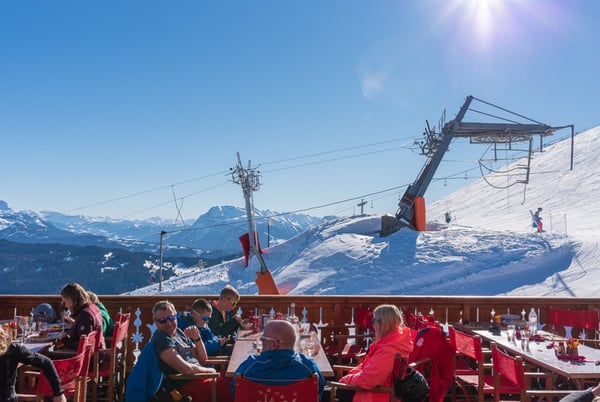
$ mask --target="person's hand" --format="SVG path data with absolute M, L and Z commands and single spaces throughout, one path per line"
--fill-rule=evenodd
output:
M 65 316 L 64 318 L 63 316 L 63 321 L 67 324 L 73 324 L 75 320 L 71 317 L 69 316 Z
M 228 342 L 228 339 L 230 338 L 221 336 L 219 337 L 219 341 L 222 347 L 224 345 Z
M 240 324 L 241 324 L 243 320 L 241 316 L 238 314 L 236 314 L 232 317 Z
M 66 402 L 67 400 L 64 394 L 60 394 L 62 395 L 54 396 L 53 398 L 53 402 Z
M 185 328 L 184 333 L 187 337 L 192 339 L 193 340 L 200 338 L 199 330 L 198 329 L 195 325 L 188 326 L 190 327 Z

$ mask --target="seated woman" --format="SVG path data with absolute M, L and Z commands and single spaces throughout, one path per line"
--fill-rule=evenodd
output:
M 170 301 L 158 301 L 152 309 L 153 318 L 157 328 L 152 337 L 151 341 L 159 358 L 160 369 L 167 375 L 180 373 L 184 374 L 203 373 L 217 373 L 214 368 L 203 367 L 201 363 L 206 361 L 207 357 L 206 350 L 199 333 L 197 326 L 193 325 L 188 327 L 183 331 L 177 328 L 177 318 L 175 306 Z M 211 401 L 210 381 L 203 379 L 186 381 L 173 381 L 171 385 L 182 394 L 191 396 L 194 402 Z M 227 395 L 228 389 L 224 389 L 223 395 Z
M 19 363 L 33 366 L 42 370 L 49 381 L 54 392 L 53 402 L 66 402 L 59 378 L 54 366 L 49 358 L 43 355 L 32 352 L 22 345 L 11 342 L 11 334 L 0 325 L 0 367 L 3 367 L 0 371 L 0 401 L 12 402 L 17 401 L 15 388 L 17 373 L 17 368 Z
M 100 310 L 95 304 L 90 301 L 88 293 L 81 285 L 72 282 L 63 287 L 60 294 L 64 306 L 71 312 L 71 316 L 74 320 L 68 332 L 60 340 L 64 348 L 77 350 L 80 337 L 95 331 L 99 328 L 102 328 L 102 316 Z M 99 347 L 103 349 L 105 345 L 104 337 L 101 333 Z
M 373 310 L 373 325 L 375 333 L 375 339 L 362 363 L 358 365 L 341 378 L 339 382 L 358 386 L 365 389 L 369 389 L 379 386 L 388 387 L 392 386 L 391 374 L 396 354 L 400 353 L 407 360 L 413 349 L 413 345 L 409 328 L 404 326 L 402 315 L 399 309 L 393 305 L 380 305 Z M 389 395 L 385 393 L 377 393 L 366 391 L 349 391 L 340 389 L 336 395 L 341 402 L 360 402 L 365 401 L 380 402 L 389 401 Z

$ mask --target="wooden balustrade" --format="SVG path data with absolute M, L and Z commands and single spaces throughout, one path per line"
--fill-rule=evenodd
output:
M 492 308 L 498 314 L 520 314 L 524 308 L 527 313 L 532 307 L 539 311 L 539 323 L 546 323 L 546 312 L 549 307 L 577 310 L 600 310 L 600 298 L 583 298 L 499 296 L 394 296 L 375 295 L 361 296 L 348 295 L 340 296 L 306 295 L 242 295 L 239 306 L 245 314 L 256 309 L 260 313 L 267 313 L 273 308 L 278 312 L 287 313 L 291 303 L 295 303 L 295 314 L 301 318 L 303 309 L 307 309 L 307 319 L 313 323 L 319 322 L 319 316 L 322 308 L 322 321 L 331 325 L 341 325 L 351 322 L 352 307 L 375 307 L 381 304 L 393 304 L 412 312 L 417 311 L 427 315 L 432 310 L 437 321 L 452 323 L 457 322 L 461 319 L 476 322 L 478 313 L 480 322 L 489 321 Z M 127 364 L 132 365 L 135 359 L 135 352 L 140 350 L 152 334 L 147 326 L 152 324 L 151 309 L 156 301 L 166 299 L 174 303 L 178 310 L 186 310 L 197 297 L 215 299 L 218 295 L 182 296 L 163 295 L 145 296 L 102 295 L 100 299 L 114 318 L 119 311 L 131 313 Z M 58 313 L 63 309 L 58 295 L 0 295 L 0 319 L 12 318 L 16 307 L 18 315 L 26 315 L 40 303 L 50 303 Z

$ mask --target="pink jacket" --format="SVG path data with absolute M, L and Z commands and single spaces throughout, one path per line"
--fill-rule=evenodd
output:
M 347 384 L 356 385 L 362 388 L 370 389 L 379 385 L 384 386 L 392 386 L 392 373 L 395 356 L 398 352 L 407 359 L 413 349 L 413 345 L 410 333 L 410 329 L 405 327 L 392 332 L 372 344 L 368 353 L 363 362 L 354 368 L 346 375 L 341 378 L 340 381 Z M 353 402 L 385 402 L 389 401 L 389 394 L 364 391 L 357 391 L 354 395 Z

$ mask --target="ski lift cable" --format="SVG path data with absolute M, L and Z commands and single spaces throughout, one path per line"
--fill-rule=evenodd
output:
M 522 118 L 534 123 L 541 125 L 547 125 L 538 121 L 525 116 L 494 104 L 488 102 L 476 97 L 472 98 L 478 101 L 506 112 Z

